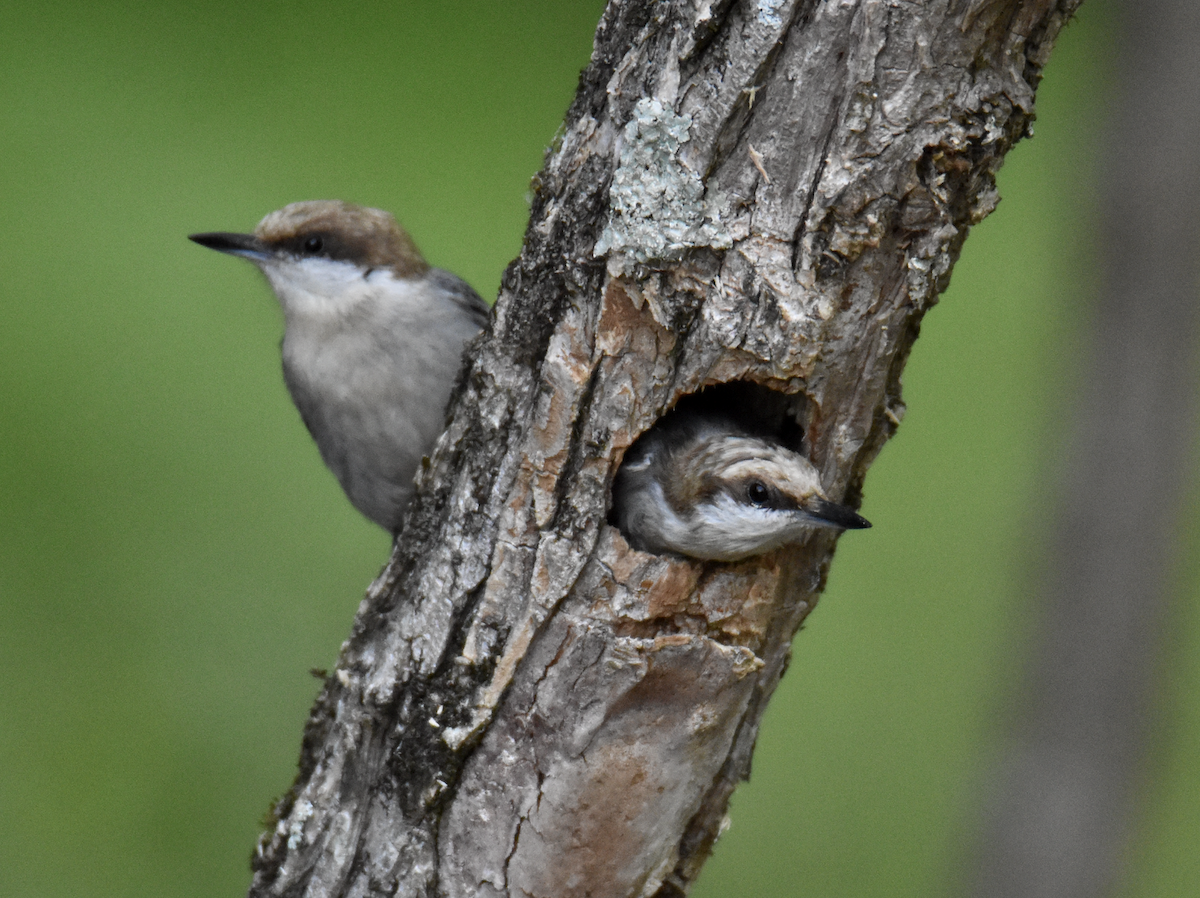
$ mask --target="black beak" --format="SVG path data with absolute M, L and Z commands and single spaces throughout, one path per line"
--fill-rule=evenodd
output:
M 189 235 L 189 239 L 205 247 L 221 252 L 243 257 L 255 261 L 262 261 L 273 257 L 270 249 L 263 241 L 252 235 L 223 232 L 213 232 Z
M 847 507 L 824 499 L 815 499 L 806 504 L 805 510 L 820 526 L 835 527 L 845 529 L 864 529 L 872 527 L 871 523 Z

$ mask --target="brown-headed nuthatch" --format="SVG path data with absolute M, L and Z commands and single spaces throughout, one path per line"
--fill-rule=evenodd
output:
M 387 212 L 336 201 L 297 202 L 264 217 L 253 234 L 199 233 L 189 238 L 206 247 L 248 259 L 263 272 L 282 305 L 285 323 L 282 350 L 284 379 L 292 397 L 321 454 L 356 508 L 371 520 L 395 534 L 400 528 L 418 466 L 444 428 L 446 407 L 461 364 L 464 346 L 487 323 L 488 307 L 469 285 L 454 275 L 428 265 L 409 236 Z
M 850 529 L 868 528 L 871 524 L 848 507 L 831 502 L 823 491 L 817 470 L 807 458 L 767 439 L 752 434 L 724 416 L 672 413 L 639 439 L 627 453 L 613 485 L 613 519 L 634 548 L 656 553 L 671 552 L 701 560 L 736 561 L 802 540 L 815 527 Z

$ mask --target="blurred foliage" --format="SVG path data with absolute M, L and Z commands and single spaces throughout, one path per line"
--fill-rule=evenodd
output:
M 278 370 L 279 311 L 253 268 L 187 243 L 190 231 L 250 229 L 265 212 L 297 199 L 340 197 L 396 211 L 429 257 L 493 297 L 504 265 L 517 253 L 528 213 L 525 192 L 570 100 L 603 3 L 573 0 L 365 3 L 10 3 L 0 4 L 0 273 L 0 758 L 0 894 L 7 896 L 212 896 L 244 893 L 250 852 L 270 801 L 291 783 L 303 720 L 318 686 L 307 670 L 332 665 L 366 584 L 385 560 L 389 540 L 346 504 L 288 401 Z M 969 240 L 949 293 L 928 318 L 905 379 L 910 415 L 869 476 L 866 510 L 876 529 L 843 540 L 828 593 L 797 643 L 795 661 L 765 722 L 751 783 L 735 796 L 731 827 L 696 890 L 696 895 L 931 895 L 952 876 L 1030 618 L 1028 603 L 1052 488 L 1060 416 L 1069 399 L 1086 307 L 1109 28 L 1107 6 L 1089 4 L 1063 37 L 1039 97 L 1038 138 L 1017 148 L 1001 175 L 1002 206 Z M 1187 895 L 1199 872 L 1193 838 L 1200 822 L 1200 657 L 1195 616 L 1182 612 L 1163 675 L 1162 719 L 1130 895 Z M 1180 588 L 1195 593 L 1196 564 L 1180 569 Z

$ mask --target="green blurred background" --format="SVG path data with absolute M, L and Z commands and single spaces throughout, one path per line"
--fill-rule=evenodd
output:
M 319 685 L 307 671 L 332 664 L 365 587 L 387 557 L 388 537 L 355 514 L 320 461 L 285 393 L 279 372 L 280 313 L 253 267 L 205 251 L 184 239 L 190 231 L 250 229 L 264 213 L 296 199 L 343 198 L 396 211 L 433 263 L 458 271 L 488 298 L 519 247 L 527 216 L 526 190 L 574 92 L 602 1 L 473 2 L 0 4 L 0 847 L 0 896 L 207 896 L 243 894 L 262 814 L 292 780 L 303 720 Z M 795 659 L 764 724 L 751 782 L 734 797 L 731 826 L 695 890 L 696 896 L 925 896 L 947 892 L 976 818 L 979 791 L 1033 618 L 1028 599 L 1041 555 L 1092 280 L 1093 223 L 1112 31 L 1109 5 L 1090 0 L 1060 41 L 1039 95 L 1038 138 L 1015 149 L 1001 175 L 1002 205 L 969 239 L 950 290 L 928 318 L 905 377 L 909 416 L 868 477 L 865 512 L 876 528 L 842 541 L 827 594 L 796 643 Z M 1156 725 L 1127 894 L 1191 896 L 1200 877 L 1200 618 L 1180 601 L 1161 668 Z M 1197 536 L 1184 529 L 1174 581 L 1182 595 L 1197 595 Z

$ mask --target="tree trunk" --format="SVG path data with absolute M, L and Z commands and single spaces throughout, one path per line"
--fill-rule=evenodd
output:
M 678 400 L 712 385 L 746 382 L 759 386 L 707 390 L 696 400 L 750 404 L 780 425 L 780 436 L 815 462 L 830 498 L 857 506 L 866 469 L 903 415 L 899 378 L 923 314 L 944 286 L 967 230 L 995 206 L 994 172 L 1032 118 L 1034 90 L 1052 41 L 1079 0 L 977 0 L 937 5 L 769 0 L 613 0 L 604 15 L 574 103 L 538 182 L 524 250 L 506 273 L 491 332 L 475 346 L 448 428 L 419 480 L 418 497 L 389 564 L 371 588 L 307 726 L 297 781 L 257 851 L 251 895 L 666 896 L 686 892 L 719 833 L 730 793 L 747 772 L 759 721 L 789 657 L 791 639 L 821 592 L 836 539 L 818 530 L 803 544 L 731 565 L 635 552 L 606 520 L 610 487 L 625 448 Z

